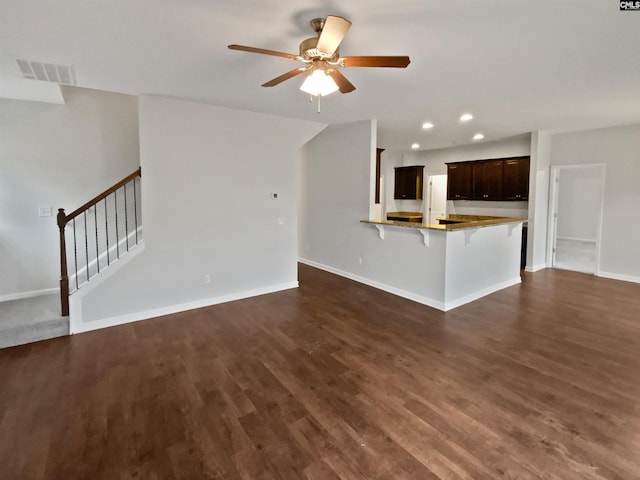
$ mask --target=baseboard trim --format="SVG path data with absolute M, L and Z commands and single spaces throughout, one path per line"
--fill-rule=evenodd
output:
M 602 277 L 616 280 L 629 282 L 636 283 L 640 283 L 640 277 L 636 276 L 632 276 L 619 274 L 616 273 L 599 271 L 596 275 Z
M 221 296 L 207 298 L 185 303 L 167 306 L 129 314 L 83 323 L 81 318 L 76 315 L 71 327 L 71 334 L 82 333 L 95 330 L 149 319 L 190 310 L 248 298 L 266 294 L 274 293 L 298 287 L 298 281 L 293 281 L 261 288 L 254 289 Z
M 445 307 L 444 311 L 448 311 L 484 297 L 503 289 L 520 284 L 522 281 L 519 275 L 518 277 L 504 282 L 499 283 L 475 292 L 474 293 L 449 302 L 445 302 Z
M 534 273 L 536 272 L 544 269 L 548 267 L 547 266 L 546 264 L 540 264 L 532 267 L 530 266 L 526 266 L 524 270 L 527 272 Z
M 419 303 L 445 312 L 466 304 L 495 292 L 521 283 L 521 279 L 519 275 L 518 277 L 483 289 L 466 296 L 447 302 L 442 302 L 429 297 L 423 296 L 376 281 L 339 269 L 304 258 L 298 258 L 299 262 L 352 280 L 372 287 Z
M 304 258 L 298 258 L 299 262 L 349 279 L 372 287 L 416 302 L 446 312 L 444 303 L 431 298 L 419 295 L 373 280 L 342 270 Z
M 41 295 L 55 293 L 59 292 L 59 288 L 51 288 L 47 289 L 37 290 L 32 291 L 22 292 L 10 294 L 0 295 L 0 302 L 29 298 Z

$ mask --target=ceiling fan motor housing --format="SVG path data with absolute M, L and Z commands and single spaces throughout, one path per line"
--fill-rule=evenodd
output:
M 315 59 L 322 59 L 327 60 L 333 62 L 337 62 L 339 55 L 339 51 L 338 49 L 330 55 L 323 52 L 317 49 L 318 37 L 313 37 L 304 40 L 301 42 L 299 52 L 300 50 L 299 56 L 305 61 L 311 61 Z

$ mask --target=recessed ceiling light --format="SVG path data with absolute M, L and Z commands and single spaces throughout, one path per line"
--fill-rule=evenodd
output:
M 484 137 L 485 136 L 481 133 L 478 133 L 474 135 L 473 140 L 482 140 Z
M 461 122 L 465 122 L 469 121 L 474 118 L 473 117 L 471 114 L 467 113 L 461 115 L 460 120 Z
M 416 149 L 420 148 L 420 145 L 417 143 L 413 143 L 411 146 L 412 149 Z
M 424 122 L 422 126 L 423 129 L 430 129 L 434 127 L 434 125 L 430 122 Z

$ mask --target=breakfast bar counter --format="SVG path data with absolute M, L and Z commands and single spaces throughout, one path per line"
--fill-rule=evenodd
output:
M 432 224 L 384 220 L 360 220 L 364 228 L 372 227 L 378 239 L 370 237 L 365 238 L 369 248 L 377 252 L 375 260 L 366 263 L 361 260 L 362 280 L 371 285 L 444 311 L 460 306 L 499 290 L 520 283 L 520 268 L 522 227 L 526 220 L 521 218 L 462 215 L 449 215 L 442 224 Z
M 372 224 L 388 226 L 446 231 L 480 228 L 490 226 L 509 224 L 522 224 L 527 219 L 508 217 L 484 216 L 472 215 L 452 214 L 447 217 L 442 219 L 443 223 L 434 224 L 420 223 L 406 221 L 384 220 L 363 220 L 360 222 Z

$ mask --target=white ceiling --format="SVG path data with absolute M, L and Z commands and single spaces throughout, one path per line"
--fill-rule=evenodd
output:
M 347 0 L 341 2 L 300 0 L 0 0 L 0 81 L 5 85 L 35 81 L 22 79 L 16 58 L 75 66 L 79 86 L 131 94 L 150 93 L 328 123 L 338 123 L 371 118 L 378 119 L 379 147 L 405 151 L 415 141 L 425 150 L 469 143 L 474 133 L 483 132 L 487 141 L 536 130 L 567 130 L 640 123 L 640 12 L 620 12 L 617 0 Z M 299 65 L 288 59 L 227 50 L 227 44 L 234 43 L 296 53 L 301 40 L 313 36 L 308 20 L 329 14 L 342 15 L 354 23 L 341 46 L 342 55 L 410 55 L 411 63 L 407 69 L 346 68 L 342 71 L 358 89 L 347 95 L 337 93 L 323 99 L 321 115 L 298 88 L 303 79 L 297 77 L 271 89 L 259 85 Z M 475 119 L 467 124 L 457 122 L 461 113 L 471 112 Z M 424 120 L 436 125 L 430 132 L 421 129 Z

